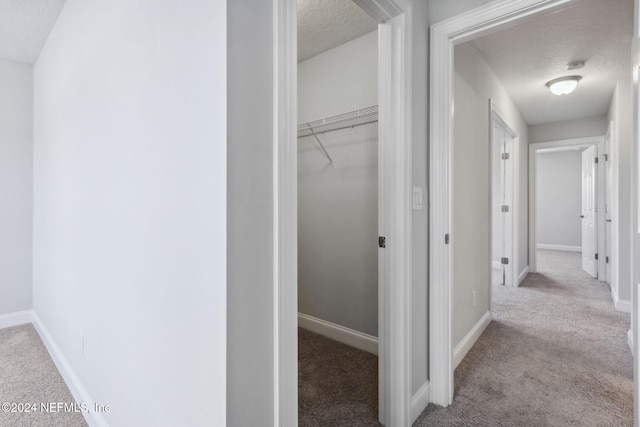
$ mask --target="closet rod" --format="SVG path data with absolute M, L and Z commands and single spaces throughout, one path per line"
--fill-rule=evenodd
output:
M 330 163 L 329 164 L 330 167 L 335 167 L 333 160 L 318 137 L 311 126 L 309 126 L 309 131 L 310 129 L 311 133 L 320 146 L 325 156 L 326 156 Z
M 298 138 L 313 136 L 320 148 L 323 154 L 329 161 L 329 166 L 335 167 L 334 161 L 321 141 L 318 135 L 344 129 L 357 127 L 378 122 L 378 105 L 369 107 L 310 122 L 298 124 Z

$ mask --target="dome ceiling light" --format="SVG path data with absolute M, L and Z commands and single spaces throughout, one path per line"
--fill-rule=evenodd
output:
M 553 94 L 560 96 L 566 95 L 572 92 L 577 87 L 578 83 L 581 79 L 581 76 L 567 76 L 552 80 L 546 83 L 546 85 Z

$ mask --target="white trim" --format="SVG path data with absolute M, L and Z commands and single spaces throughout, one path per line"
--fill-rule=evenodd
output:
M 628 313 L 631 313 L 631 301 L 623 300 L 616 300 L 618 301 L 614 301 L 614 305 L 617 311 Z
M 582 252 L 582 247 L 578 246 L 559 245 L 545 244 L 544 244 L 539 243 L 536 245 L 537 249 L 549 250 L 564 251 L 578 252 Z
M 610 291 L 613 304 L 617 311 L 619 311 L 627 313 L 631 313 L 631 301 L 623 300 L 619 299 L 618 290 L 612 286 L 610 286 Z
M 33 313 L 31 309 L 22 311 L 0 315 L 0 329 L 8 328 L 25 324 L 32 323 L 33 319 Z
M 430 188 L 429 263 L 430 267 L 429 278 L 430 287 L 429 304 L 429 332 L 431 401 L 442 406 L 448 406 L 453 400 L 453 377 L 451 343 L 452 304 L 451 289 L 451 245 L 445 244 L 445 235 L 456 231 L 451 229 L 451 163 L 453 104 L 452 98 L 453 56 L 453 45 L 473 39 L 507 24 L 577 1 L 572 0 L 496 0 L 431 26 L 430 51 L 430 121 L 429 151 Z
M 491 314 L 488 310 L 455 347 L 453 351 L 453 367 L 456 368 L 476 342 L 490 323 L 491 321 Z
M 629 329 L 627 332 L 627 343 L 630 350 L 633 356 L 633 338 L 632 329 Z
M 273 121 L 273 162 L 274 220 L 273 276 L 274 290 L 273 301 L 274 341 L 273 346 L 274 392 L 274 404 L 273 425 L 287 427 L 298 426 L 298 391 L 297 290 L 297 99 L 297 3 L 292 0 L 274 0 L 273 5 L 274 50 L 273 99 L 274 106 Z
M 298 326 L 326 337 L 350 346 L 370 353 L 376 355 L 378 354 L 378 338 L 374 336 L 364 333 L 327 321 L 299 312 L 298 315 Z
M 430 385 L 428 380 L 416 391 L 411 400 L 411 411 L 410 415 L 411 425 L 413 424 L 426 408 L 430 400 Z
M 522 282 L 527 276 L 529 272 L 529 267 L 527 264 L 519 274 L 518 279 L 518 287 Z
M 379 94 L 379 210 L 378 235 L 387 237 L 387 248 L 379 248 L 379 307 L 378 311 L 379 333 L 379 420 L 382 425 L 404 426 L 409 424 L 411 397 L 411 302 L 412 270 L 411 265 L 412 177 L 412 7 L 408 0 L 377 0 L 374 4 L 392 6 L 404 12 L 379 26 Z
M 89 394 L 70 364 L 62 351 L 37 314 L 32 312 L 33 324 L 48 352 L 64 380 L 74 398 L 78 404 L 86 403 L 89 408 L 94 408 L 96 402 Z M 89 427 L 109 427 L 102 413 L 89 410 L 82 413 Z

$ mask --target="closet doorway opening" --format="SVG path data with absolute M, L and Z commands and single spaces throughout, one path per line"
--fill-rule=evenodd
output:
M 326 424 L 337 425 L 372 424 L 378 422 L 379 392 L 378 382 L 379 290 L 378 266 L 379 236 L 378 221 L 380 200 L 378 196 L 378 23 L 350 0 L 338 0 L 329 2 L 298 1 L 298 74 L 297 179 L 298 192 L 298 418 L 300 426 Z

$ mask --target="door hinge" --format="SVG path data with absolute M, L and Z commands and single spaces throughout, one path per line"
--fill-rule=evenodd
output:
M 595 260 L 598 260 L 598 255 L 596 252 L 595 256 Z
M 594 161 L 597 165 L 599 161 L 598 157 L 595 157 Z
M 386 246 L 386 237 L 382 236 L 379 236 L 378 241 L 379 247 L 381 248 L 385 248 Z
M 509 153 L 502 153 L 501 157 L 504 161 L 505 160 L 509 159 L 510 156 Z
M 509 206 L 507 205 L 502 205 L 501 208 L 501 212 L 507 213 L 508 211 L 509 213 Z
M 509 259 L 505 257 L 502 257 L 501 260 L 501 264 L 506 265 L 510 264 L 509 263 Z
M 608 154 L 603 154 L 603 157 L 605 162 L 608 161 Z
M 446 234 L 445 235 L 445 244 L 449 244 L 450 238 L 448 233 Z
M 608 265 L 609 261 L 609 257 L 607 255 L 605 258 L 605 261 Z

